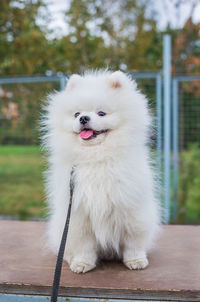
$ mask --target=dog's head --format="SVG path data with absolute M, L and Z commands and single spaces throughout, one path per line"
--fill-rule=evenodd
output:
M 105 143 L 109 140 L 113 147 L 117 146 L 117 142 L 123 141 L 125 138 L 130 140 L 134 134 L 140 135 L 148 123 L 149 119 L 145 97 L 137 90 L 136 83 L 123 73 L 119 71 L 113 73 L 106 71 L 100 72 L 86 73 L 84 76 L 72 75 L 68 82 L 65 90 L 51 97 L 49 109 L 50 117 L 49 122 L 52 129 L 57 129 L 57 135 L 70 136 L 76 142 L 82 145 L 87 146 L 96 145 Z
M 66 90 L 71 99 L 71 112 L 71 116 L 73 117 L 72 126 L 73 131 L 79 141 L 85 145 L 95 145 L 103 142 L 111 133 L 119 127 L 121 118 L 120 117 L 120 107 L 117 101 L 117 95 L 121 92 L 124 80 L 127 81 L 127 79 L 123 73 L 119 72 L 111 73 L 106 73 L 88 74 L 83 77 L 76 75 L 72 76 L 69 81 Z

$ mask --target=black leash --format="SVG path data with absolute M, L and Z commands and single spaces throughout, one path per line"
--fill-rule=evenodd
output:
M 72 202 L 74 187 L 73 175 L 74 169 L 72 168 L 70 179 L 70 199 L 68 209 L 67 217 L 66 222 L 64 228 L 62 237 L 58 254 L 57 259 L 56 266 L 54 274 L 54 278 L 53 285 L 52 289 L 51 302 L 57 302 L 58 292 L 60 281 L 62 267 L 63 259 L 68 232 L 70 219 L 71 213 Z

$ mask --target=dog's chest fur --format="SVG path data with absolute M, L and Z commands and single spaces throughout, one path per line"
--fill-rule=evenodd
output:
M 76 212 L 79 208 L 83 209 L 81 215 L 86 215 L 87 219 L 87 223 L 89 223 L 98 243 L 104 248 L 111 247 L 118 251 L 120 245 L 121 237 L 124 236 L 126 220 L 129 215 L 129 203 L 125 201 L 128 199 L 127 192 L 130 192 L 127 187 L 128 183 L 124 174 L 124 170 L 120 171 L 120 167 L 116 163 L 100 162 L 102 163 L 88 164 L 89 165 L 83 164 L 76 167 L 75 180 L 74 207 Z

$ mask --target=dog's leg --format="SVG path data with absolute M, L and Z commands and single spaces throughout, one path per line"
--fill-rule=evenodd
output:
M 87 236 L 79 242 L 76 246 L 76 250 L 74 251 L 74 255 L 73 255 L 69 264 L 72 271 L 78 273 L 84 273 L 93 269 L 96 267 L 96 260 L 97 258 L 96 253 L 94 250 L 94 246 L 92 240 Z
M 91 231 L 88 219 L 79 213 L 79 214 L 72 218 L 70 225 L 70 229 L 69 236 L 67 240 L 66 249 L 66 253 L 64 258 L 69 264 L 71 270 L 77 273 L 84 273 L 93 269 L 96 267 L 97 254 L 96 241 L 94 235 Z
M 123 254 L 123 261 L 125 265 L 126 266 L 130 269 L 143 269 L 148 266 L 148 260 L 146 254 L 146 252 L 147 234 L 142 233 L 139 233 L 131 235 L 130 234 L 125 237 L 123 247 L 124 245 Z

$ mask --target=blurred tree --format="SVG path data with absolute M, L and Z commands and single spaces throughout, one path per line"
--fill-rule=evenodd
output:
M 47 28 L 46 30 L 45 24 L 48 20 L 48 16 L 45 5 L 43 0 L 1 0 L 0 19 L 0 74 L 3 75 L 38 74 L 44 73 L 49 67 L 49 60 L 52 55 L 52 50 L 46 38 Z M 37 23 L 37 19 L 40 14 L 43 19 L 43 26 L 39 26 Z
M 124 53 L 125 63 L 129 70 L 157 70 L 161 68 L 162 60 L 162 36 L 157 28 L 157 24 L 155 19 L 152 15 L 147 17 L 146 13 L 148 9 L 150 2 L 146 1 L 135 1 L 135 5 L 133 5 L 133 1 L 126 1 L 126 5 L 123 1 L 126 18 L 122 24 L 122 34 L 128 27 L 128 32 L 125 40 L 124 47 Z
M 126 0 L 122 1 L 108 0 L 71 0 L 65 15 L 68 31 L 62 38 L 47 39 L 49 32 L 47 25 L 50 19 L 50 15 L 45 4 L 45 0 L 1 0 L 0 21 L 0 75 L 42 74 L 49 70 L 53 73 L 60 71 L 67 73 L 79 72 L 87 68 L 99 68 L 109 66 L 114 69 L 131 70 L 160 70 L 162 63 L 162 33 L 157 27 L 157 14 L 154 1 L 150 0 Z M 182 30 L 168 28 L 167 31 L 177 38 L 174 45 L 174 72 L 194 73 L 200 71 L 199 50 L 199 24 L 193 24 L 190 17 Z M 178 18 L 183 0 L 173 0 L 174 10 Z M 189 3 L 191 7 L 189 15 L 191 16 L 197 4 L 197 0 L 193 0 Z M 38 19 L 42 20 L 42 26 L 38 24 Z
M 182 29 L 176 31 L 174 42 L 173 53 L 173 73 L 176 74 L 192 74 L 192 75 L 200 73 L 200 23 L 194 24 L 192 20 L 192 18 L 189 18 Z
M 48 70 L 52 73 L 62 72 L 66 73 L 81 72 L 87 68 L 104 68 L 108 66 L 114 69 L 121 69 L 127 71 L 131 69 L 147 69 L 156 68 L 157 53 L 154 49 L 161 46 L 154 43 L 157 39 L 156 22 L 146 17 L 147 1 L 142 2 L 138 0 L 131 1 L 127 0 L 123 2 L 111 0 L 72 0 L 65 15 L 69 30 L 63 38 L 49 39 L 47 24 L 50 18 L 44 0 L 1 0 L 0 21 L 0 75 L 4 76 L 45 74 Z M 43 85 L 33 85 L 22 84 L 13 86 L 7 85 L 2 86 L 3 95 L 12 92 L 12 98 L 1 96 L 0 100 L 1 106 L 1 126 L 0 141 L 4 143 L 33 143 L 37 141 L 37 122 L 39 117 L 40 103 L 41 96 L 45 95 L 49 88 Z M 17 108 L 17 115 L 7 116 L 13 106 Z
M 172 73 L 175 75 L 183 74 L 186 75 L 198 75 L 200 72 L 200 23 L 194 24 L 191 17 L 186 21 L 186 22 L 183 28 L 173 31 Z M 193 81 L 191 82 L 185 82 L 179 85 L 179 120 L 180 124 L 179 135 L 179 146 L 181 150 L 187 148 L 189 144 L 198 140 L 199 138 L 199 131 L 200 127 L 198 118 L 199 114 L 199 106 L 200 88 L 199 81 Z
M 147 17 L 146 12 L 151 1 L 132 1 L 128 0 L 124 1 L 104 0 L 72 0 L 69 8 L 66 13 L 66 21 L 70 32 L 58 42 L 58 46 L 63 58 L 64 66 L 71 72 L 76 72 L 81 71 L 86 68 L 96 68 L 110 66 L 114 69 L 121 69 L 126 71 L 136 69 L 141 69 L 145 70 L 149 69 L 153 70 L 160 69 L 162 48 L 161 45 L 161 36 L 157 29 L 155 19 L 151 16 Z
M 58 58 L 60 67 L 58 68 L 61 70 L 68 73 L 76 72 L 80 72 L 87 68 L 100 68 L 104 66 L 105 52 L 107 49 L 105 42 L 102 36 L 91 29 L 91 25 L 96 28 L 95 14 L 93 10 L 95 6 L 97 1 L 85 0 L 72 0 L 69 8 L 65 14 L 65 19 L 68 25 L 69 31 L 60 41 L 57 41 L 57 48 L 59 52 L 60 57 Z

